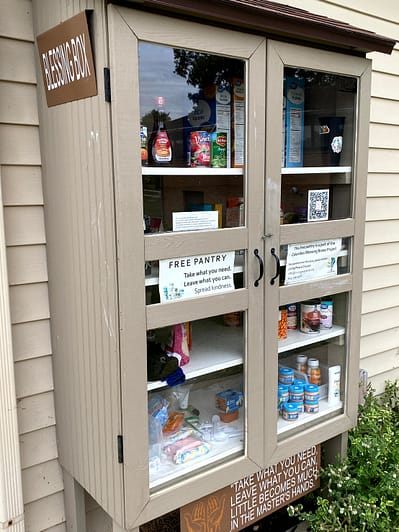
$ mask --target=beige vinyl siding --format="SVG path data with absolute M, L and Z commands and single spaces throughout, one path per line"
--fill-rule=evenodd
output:
M 367 54 L 373 61 L 370 135 L 369 140 L 369 169 L 367 185 L 364 270 L 363 275 L 361 366 L 367 370 L 374 387 L 379 391 L 383 389 L 385 380 L 399 378 L 399 273 L 399 45 L 397 44 L 391 55 L 376 53 Z M 376 4 L 373 0 L 287 0 L 277 0 L 278 2 L 307 10 L 322 15 L 341 20 L 350 24 L 399 40 L 399 3 L 391 0 L 382 0 Z
M 9 284 L 10 288 L 10 304 L 18 413 L 25 521 L 25 531 L 30 532 L 49 530 L 60 531 L 65 530 L 65 518 L 62 474 L 58 461 L 54 404 L 47 276 L 46 242 L 41 175 L 41 159 L 39 141 L 39 127 L 36 88 L 35 49 L 33 38 L 32 5 L 30 0 L 3 0 L 0 10 L 0 156 Z

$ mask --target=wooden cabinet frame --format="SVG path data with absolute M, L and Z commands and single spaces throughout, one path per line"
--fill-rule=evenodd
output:
M 50 267 L 63 281 L 51 284 L 58 435 L 60 439 L 60 463 L 113 519 L 115 528 L 130 529 L 223 487 L 285 457 L 345 432 L 354 424 L 356 416 L 360 331 L 360 310 L 364 230 L 371 62 L 357 57 L 267 40 L 264 36 L 248 34 L 116 6 L 108 5 L 109 59 L 99 45 L 96 60 L 101 65 L 109 63 L 111 79 L 111 105 L 100 97 L 72 103 L 45 113 L 43 135 L 47 155 L 52 153 L 44 172 L 46 190 Z M 246 142 L 246 221 L 244 227 L 192 233 L 143 236 L 142 181 L 138 139 L 140 119 L 139 108 L 138 41 L 218 53 L 246 62 L 247 109 Z M 247 312 L 245 372 L 246 403 L 245 448 L 242 456 L 201 470 L 194 477 L 184 478 L 150 493 L 148 465 L 146 329 L 209 316 L 210 306 L 214 316 L 239 309 Z M 352 166 L 352 178 L 355 184 L 353 218 L 283 227 L 279 223 L 281 164 L 281 120 L 283 69 L 286 64 L 350 75 L 359 79 L 355 159 Z M 332 293 L 350 292 L 350 325 L 344 413 L 280 441 L 276 430 L 277 320 L 279 305 Z M 224 295 L 146 307 L 144 264 L 146 260 L 238 249 L 246 249 L 246 287 Z M 276 266 L 269 249 L 285 244 L 337 237 L 352 238 L 351 272 L 331 279 L 288 286 L 269 285 Z M 253 286 L 260 269 L 253 252 L 256 248 L 265 259 L 265 276 L 258 287 Z M 123 456 L 117 451 L 123 436 Z M 56 151 L 60 141 L 66 149 Z M 87 131 L 91 136 L 86 147 Z

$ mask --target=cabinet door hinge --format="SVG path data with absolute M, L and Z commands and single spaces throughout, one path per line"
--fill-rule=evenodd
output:
M 106 102 L 111 102 L 111 93 L 110 74 L 110 70 L 108 67 L 104 67 L 104 97 Z
M 123 437 L 122 435 L 118 435 L 117 438 L 117 445 L 118 459 L 118 463 L 122 464 L 124 462 L 123 449 Z

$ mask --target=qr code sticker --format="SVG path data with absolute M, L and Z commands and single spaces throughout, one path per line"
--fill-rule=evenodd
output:
M 308 221 L 319 221 L 328 220 L 329 202 L 329 190 L 328 189 L 324 190 L 308 190 L 308 215 L 307 217 Z

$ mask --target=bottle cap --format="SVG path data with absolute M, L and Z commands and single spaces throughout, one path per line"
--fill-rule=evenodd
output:
M 314 358 L 309 358 L 308 361 L 308 366 L 314 368 L 320 367 L 319 366 L 319 360 Z

